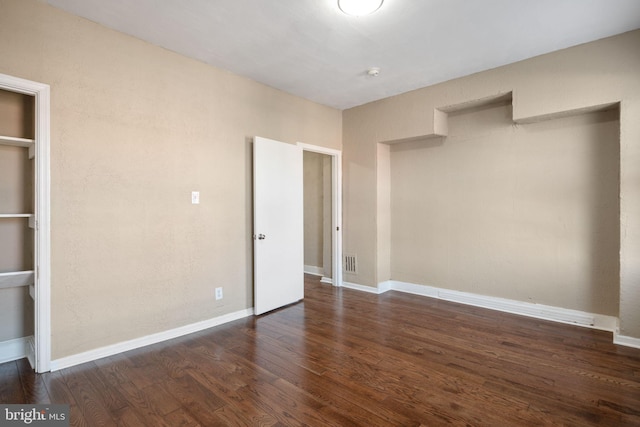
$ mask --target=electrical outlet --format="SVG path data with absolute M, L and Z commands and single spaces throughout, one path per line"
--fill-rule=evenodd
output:
M 219 288 L 215 288 L 215 298 L 216 300 L 220 300 L 223 299 L 223 288 L 221 287 L 217 287 Z
M 198 191 L 192 191 L 192 204 L 199 204 L 200 202 L 200 195 Z

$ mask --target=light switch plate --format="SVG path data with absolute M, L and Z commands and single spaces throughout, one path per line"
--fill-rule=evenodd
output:
M 199 204 L 200 199 L 200 195 L 198 191 L 192 191 L 191 200 L 192 200 L 192 204 Z

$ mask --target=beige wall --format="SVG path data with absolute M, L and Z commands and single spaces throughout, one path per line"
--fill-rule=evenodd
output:
M 4 136 L 18 137 L 30 139 L 34 137 L 34 97 L 0 89 L 0 134 Z
M 10 340 L 26 337 L 33 335 L 34 326 L 33 301 L 30 296 L 28 287 L 14 287 L 12 288 L 0 289 L 0 343 Z
M 323 214 L 323 263 L 322 265 L 324 278 L 332 278 L 332 246 L 333 226 L 332 222 L 333 206 L 332 179 L 332 158 L 328 155 L 322 154 L 323 186 L 323 202 L 322 206 Z
M 391 276 L 398 281 L 449 287 L 460 291 L 540 303 L 618 317 L 618 291 L 619 205 L 618 201 L 619 145 L 618 110 L 587 114 L 530 124 L 513 126 L 511 104 L 502 103 L 449 114 L 449 137 L 391 145 Z
M 284 93 L 230 73 L 181 56 L 73 16 L 33 0 L 0 0 L 0 72 L 51 85 L 52 307 L 52 358 L 56 359 L 252 307 L 251 170 L 250 139 L 254 134 L 291 143 L 300 142 L 341 149 L 341 112 Z M 189 198 L 192 190 L 200 191 L 201 204 L 192 206 Z M 224 287 L 224 300 L 214 300 L 214 287 Z
M 323 268 L 323 171 L 322 154 L 306 151 L 303 153 L 304 173 L 304 264 L 307 266 Z
M 443 277 L 437 284 L 417 272 L 402 272 L 414 281 L 430 281 L 422 284 L 454 289 L 465 288 L 524 301 L 539 302 L 565 307 L 580 306 L 608 313 L 615 312 L 614 302 L 592 303 L 604 291 L 608 300 L 614 293 L 609 287 L 619 287 L 620 331 L 622 335 L 640 338 L 640 244 L 640 120 L 640 30 L 560 51 L 357 107 L 343 112 L 344 253 L 357 253 L 359 258 L 359 275 L 345 275 L 345 280 L 368 286 L 375 286 L 386 278 L 388 258 L 384 254 L 389 252 L 394 268 L 391 279 L 401 266 L 395 256 L 406 247 L 392 235 L 387 245 L 382 230 L 390 228 L 394 221 L 387 213 L 392 209 L 382 188 L 389 185 L 389 174 L 379 163 L 384 160 L 384 150 L 379 154 L 378 143 L 427 138 L 447 134 L 449 125 L 457 126 L 453 111 L 472 107 L 491 98 L 502 99 L 513 91 L 513 121 L 523 123 L 574 115 L 620 102 L 619 138 L 620 196 L 620 214 L 618 223 L 620 239 L 619 278 L 613 285 L 600 285 L 596 291 L 587 287 L 564 294 L 557 290 L 538 291 L 530 281 L 521 289 L 500 285 L 494 286 L 489 266 L 501 260 L 492 261 L 490 256 L 473 262 L 478 271 L 475 284 L 488 284 L 478 289 L 459 282 L 455 276 Z M 595 127 L 594 133 L 610 135 L 612 123 L 609 119 L 595 126 L 602 118 L 577 117 L 580 129 Z M 554 271 L 574 268 L 565 254 L 554 259 L 557 265 L 544 267 L 541 278 L 550 277 Z M 540 250 L 555 251 L 544 238 L 534 236 L 531 246 L 540 245 Z M 438 255 L 441 262 L 455 265 L 459 261 L 456 256 L 445 252 Z M 535 161 L 555 166 L 556 159 L 543 153 Z M 602 229 L 593 222 L 591 230 L 584 223 L 586 236 L 596 236 Z M 608 281 L 592 270 L 589 283 Z M 451 170 L 460 167 L 457 160 L 472 153 L 462 153 L 450 164 Z M 531 203 L 543 203 L 545 195 L 532 194 Z M 557 132 L 569 131 L 573 126 L 570 121 Z M 518 259 L 521 268 L 530 268 L 532 264 Z M 530 164 L 520 165 L 512 162 L 507 166 L 531 168 Z M 612 261 L 605 256 L 604 263 L 610 267 Z M 440 197 L 432 191 L 424 197 Z M 446 226 L 452 227 L 451 218 L 446 218 Z M 518 267 L 502 267 L 505 272 Z M 536 129 L 523 124 L 521 129 Z M 555 121 L 542 126 L 554 126 Z M 583 218 L 590 213 L 580 212 Z M 607 228 L 607 234 L 616 232 Z M 438 144 L 432 141 L 424 144 Z

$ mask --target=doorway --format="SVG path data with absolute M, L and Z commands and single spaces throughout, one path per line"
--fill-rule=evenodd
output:
M 341 151 L 305 144 L 299 143 L 303 150 L 304 176 L 304 182 L 305 226 L 304 239 L 305 273 L 313 274 L 321 277 L 322 282 L 338 287 L 342 285 L 341 202 Z
M 7 269 L 19 271 L 0 271 L 0 281 L 4 288 L 24 288 L 33 302 L 33 336 L 8 340 L 15 358 L 27 357 L 36 372 L 45 372 L 50 370 L 51 351 L 50 346 L 50 215 L 49 128 L 50 106 L 49 97 L 50 89 L 47 85 L 6 75 L 0 73 L 0 90 L 10 93 L 25 95 L 33 107 L 30 117 L 29 131 L 22 135 L 0 135 L 0 144 L 25 151 L 16 155 L 28 157 L 29 181 L 33 181 L 28 190 L 30 200 L 20 204 L 25 211 L 17 211 L 15 206 L 6 205 L 7 212 L 0 212 L 1 219 L 15 223 L 27 230 L 21 234 L 29 237 L 21 244 L 32 248 L 29 256 L 23 256 L 22 261 Z
M 304 272 L 321 278 L 321 282 L 332 284 L 332 265 L 331 242 L 332 235 L 331 214 L 331 157 L 325 154 L 303 151 L 304 209 Z

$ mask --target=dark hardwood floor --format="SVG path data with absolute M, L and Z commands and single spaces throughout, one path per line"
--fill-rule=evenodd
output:
M 255 318 L 239 320 L 217 328 L 52 373 L 35 375 L 24 360 L 0 365 L 0 403 L 70 403 L 72 425 L 85 426 L 117 425 L 130 426 L 296 426 L 408 426 L 415 425 L 530 426 L 537 425 L 594 426 L 640 425 L 640 351 L 611 344 L 611 333 L 558 324 L 395 292 L 379 296 L 321 284 L 307 276 L 304 302 Z

